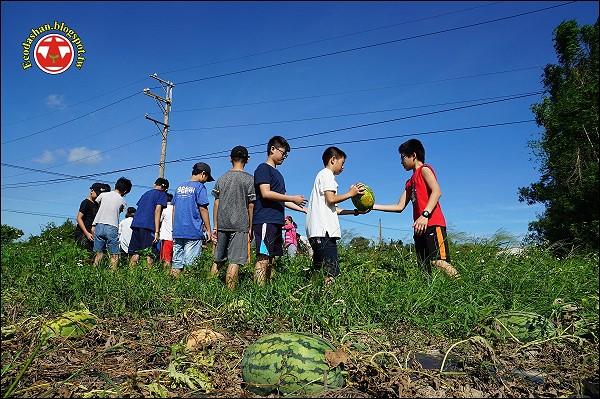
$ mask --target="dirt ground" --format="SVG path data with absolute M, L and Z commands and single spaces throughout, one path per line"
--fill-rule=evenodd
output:
M 104 319 L 81 339 L 53 340 L 36 350 L 40 320 L 20 323 L 13 332 L 3 328 L 1 392 L 4 398 L 8 391 L 16 397 L 258 397 L 243 388 L 240 365 L 245 348 L 260 336 L 250 330 L 233 334 L 219 327 L 218 321 L 208 320 L 201 313 L 146 319 Z M 400 326 L 391 334 L 376 330 L 356 330 L 345 334 L 338 346 L 346 356 L 342 356 L 346 375 L 346 386 L 342 389 L 323 391 L 322 397 L 598 397 L 599 370 L 597 361 L 598 344 L 589 340 L 557 339 L 524 347 L 520 343 L 495 341 L 475 334 L 465 341 L 450 341 L 426 335 L 405 326 Z M 209 332 L 196 346 L 186 349 L 190 333 L 200 329 Z

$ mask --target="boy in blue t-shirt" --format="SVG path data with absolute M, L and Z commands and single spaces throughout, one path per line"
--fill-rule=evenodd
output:
M 162 209 L 167 206 L 167 196 L 166 192 L 169 186 L 168 180 L 160 177 L 155 181 L 153 188 L 142 195 L 137 203 L 138 207 L 134 215 L 131 225 L 132 234 L 127 254 L 131 255 L 130 263 L 130 267 L 134 267 L 137 263 L 140 256 L 138 252 L 151 247 L 154 257 L 147 255 L 147 267 L 151 266 L 154 260 L 158 255 L 158 249 L 156 245 L 159 239 L 160 217 L 162 213 Z
M 212 238 L 208 207 L 209 202 L 206 188 L 204 184 L 215 180 L 211 175 L 211 169 L 209 165 L 203 162 L 199 162 L 194 165 L 190 180 L 181 184 L 175 191 L 172 202 L 173 208 L 173 254 L 171 274 L 177 277 L 185 266 L 191 265 L 200 254 L 202 249 L 202 241 L 205 237 L 209 242 Z
M 284 207 L 306 213 L 304 206 L 308 200 L 302 195 L 286 195 L 285 183 L 282 174 L 275 168 L 282 164 L 287 155 L 291 150 L 287 140 L 280 136 L 274 136 L 269 141 L 267 147 L 267 161 L 259 165 L 254 172 L 254 180 L 256 195 L 256 200 L 253 212 L 253 222 L 252 234 L 255 238 L 257 258 L 254 276 L 254 281 L 261 286 L 271 277 L 272 269 L 276 256 L 283 256 L 282 228 L 284 221 Z

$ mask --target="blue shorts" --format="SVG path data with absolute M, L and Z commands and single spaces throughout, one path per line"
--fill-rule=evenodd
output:
M 94 244 L 93 248 L 94 252 L 101 252 L 105 249 L 107 249 L 108 253 L 114 255 L 118 255 L 120 252 L 118 231 L 118 227 L 110 225 L 104 224 L 97 224 L 95 227 L 94 240 Z
M 313 250 L 313 269 L 318 270 L 325 266 L 327 267 L 326 273 L 328 277 L 337 277 L 340 273 L 337 244 L 336 242 L 339 238 L 331 238 L 328 234 L 324 237 L 313 237 L 309 238 L 309 242 Z
M 260 224 L 253 224 L 253 232 L 256 248 L 256 253 L 271 257 L 282 256 L 283 252 L 282 225 L 279 224 L 264 223 Z
M 196 258 L 200 256 L 202 249 L 202 240 L 200 239 L 173 238 L 173 246 L 172 269 L 182 269 L 186 266 L 190 266 L 195 262 Z

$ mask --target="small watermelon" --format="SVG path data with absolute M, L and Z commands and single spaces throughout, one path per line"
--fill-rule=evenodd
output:
M 372 190 L 368 185 L 363 185 L 364 190 L 363 194 L 359 194 L 351 198 L 353 204 L 358 210 L 362 211 L 366 211 L 372 208 L 375 202 L 375 196 Z
M 494 329 L 502 338 L 510 338 L 511 334 L 520 341 L 527 342 L 545 339 L 551 337 L 555 334 L 555 328 L 552 322 L 543 316 L 535 313 L 518 311 L 514 311 L 499 315 L 494 318 Z
M 344 379 L 341 373 L 341 365 L 331 369 L 326 360 L 325 355 L 327 350 L 337 350 L 334 346 L 322 338 L 313 334 L 294 332 L 285 332 L 266 335 L 260 338 L 247 348 L 241 363 L 243 380 L 246 388 L 256 394 L 264 396 L 274 393 L 308 395 L 315 395 L 321 393 L 326 386 L 332 388 L 341 388 L 344 384 Z
M 64 313 L 56 319 L 43 324 L 40 335 L 43 343 L 47 342 L 49 338 L 60 336 L 66 338 L 73 338 L 80 337 L 84 335 L 96 326 L 97 322 L 96 316 L 87 311 L 71 311 Z

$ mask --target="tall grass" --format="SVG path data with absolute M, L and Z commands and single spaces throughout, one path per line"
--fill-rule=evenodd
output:
M 280 258 L 271 283 L 261 288 L 252 282 L 253 264 L 240 268 L 240 281 L 235 291 L 229 292 L 224 285 L 224 269 L 216 279 L 207 276 L 212 260 L 210 250 L 204 251 L 198 262 L 176 280 L 160 267 L 146 268 L 143 261 L 134 270 L 122 265 L 117 272 L 110 272 L 106 263 L 95 269 L 82 261 L 88 255 L 55 227 L 24 243 L 2 245 L 2 325 L 23 317 L 52 314 L 77 308 L 81 302 L 100 317 L 174 315 L 192 311 L 234 332 L 249 329 L 259 332 L 290 330 L 313 332 L 339 338 L 352 329 L 381 328 L 394 331 L 406 324 L 454 339 L 471 335 L 488 317 L 512 310 L 535 312 L 549 317 L 566 303 L 580 307 L 586 316 L 598 321 L 598 254 L 573 255 L 557 259 L 546 249 L 530 248 L 521 256 L 496 256 L 498 247 L 492 243 L 466 244 L 452 246 L 453 264 L 463 277 L 455 282 L 436 270 L 430 276 L 420 270 L 410 247 L 394 246 L 356 249 L 346 245 L 340 246 L 341 273 L 333 286 L 325 287 L 320 276 L 311 276 L 304 269 L 311 265 L 308 258 Z

